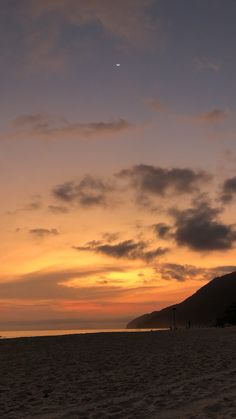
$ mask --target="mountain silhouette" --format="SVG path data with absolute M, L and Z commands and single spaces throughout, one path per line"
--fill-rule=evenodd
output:
M 143 315 L 135 319 L 128 323 L 127 328 L 160 328 L 173 326 L 173 316 L 175 315 L 177 327 L 194 326 L 211 326 L 216 325 L 218 319 L 224 318 L 227 311 L 236 301 L 236 271 L 234 272 L 214 279 L 201 288 L 195 293 L 180 303 L 165 308 L 159 311 L 155 311 L 151 313 Z

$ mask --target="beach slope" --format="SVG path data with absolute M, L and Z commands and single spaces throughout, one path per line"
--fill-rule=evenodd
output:
M 146 418 L 176 418 L 180 419 L 200 418 L 236 418 L 236 328 L 206 329 L 136 333 L 111 333 L 14 339 L 0 341 L 0 366 L 1 370 L 0 393 L 0 410 L 2 419 L 30 418 L 65 419 Z

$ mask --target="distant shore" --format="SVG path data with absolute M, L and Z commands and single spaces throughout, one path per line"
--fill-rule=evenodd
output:
M 204 329 L 182 330 L 173 332 L 165 331 L 158 333 L 107 333 L 11 339 L 1 339 L 0 344 L 0 366 L 1 370 L 0 397 L 1 418 L 11 419 L 26 418 L 56 419 L 60 418 L 71 419 L 104 419 L 108 418 L 157 419 L 222 418 L 236 418 L 236 327 L 223 329 Z

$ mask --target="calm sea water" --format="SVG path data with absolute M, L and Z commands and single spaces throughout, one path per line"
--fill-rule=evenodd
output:
M 115 332 L 116 333 L 126 332 L 125 333 L 139 332 L 162 331 L 168 329 L 83 329 L 79 330 L 78 329 L 74 330 L 38 330 L 16 331 L 0 331 L 0 337 L 9 339 L 10 338 L 30 337 L 43 336 L 58 336 L 62 335 L 81 334 L 102 333 L 106 332 L 107 333 Z

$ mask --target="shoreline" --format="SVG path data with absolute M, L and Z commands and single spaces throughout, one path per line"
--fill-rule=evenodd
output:
M 222 328 L 218 328 L 214 326 L 210 327 L 210 326 L 203 327 L 203 326 L 187 328 L 183 327 L 177 328 L 175 331 L 170 328 L 162 328 L 154 329 L 156 328 L 136 329 L 80 329 L 76 330 L 72 329 L 64 329 L 32 330 L 6 331 L 1 331 L 2 335 L 0 335 L 0 341 L 5 340 L 26 339 L 30 338 L 49 337 L 71 336 L 84 335 L 113 334 L 145 333 L 166 332 L 176 333 L 189 332 L 200 330 L 228 330 L 228 329 L 236 331 L 236 326 L 232 325 L 228 325 Z
M 76 329 L 78 330 L 72 329 L 65 330 L 63 329 L 59 329 L 37 330 L 28 330 L 8 331 L 1 331 L 0 339 L 13 339 L 24 338 L 45 337 L 50 336 L 54 337 L 58 336 L 79 335 L 99 334 L 102 333 L 145 333 L 152 332 L 167 331 L 171 330 L 167 328 L 151 329 L 145 329 Z

